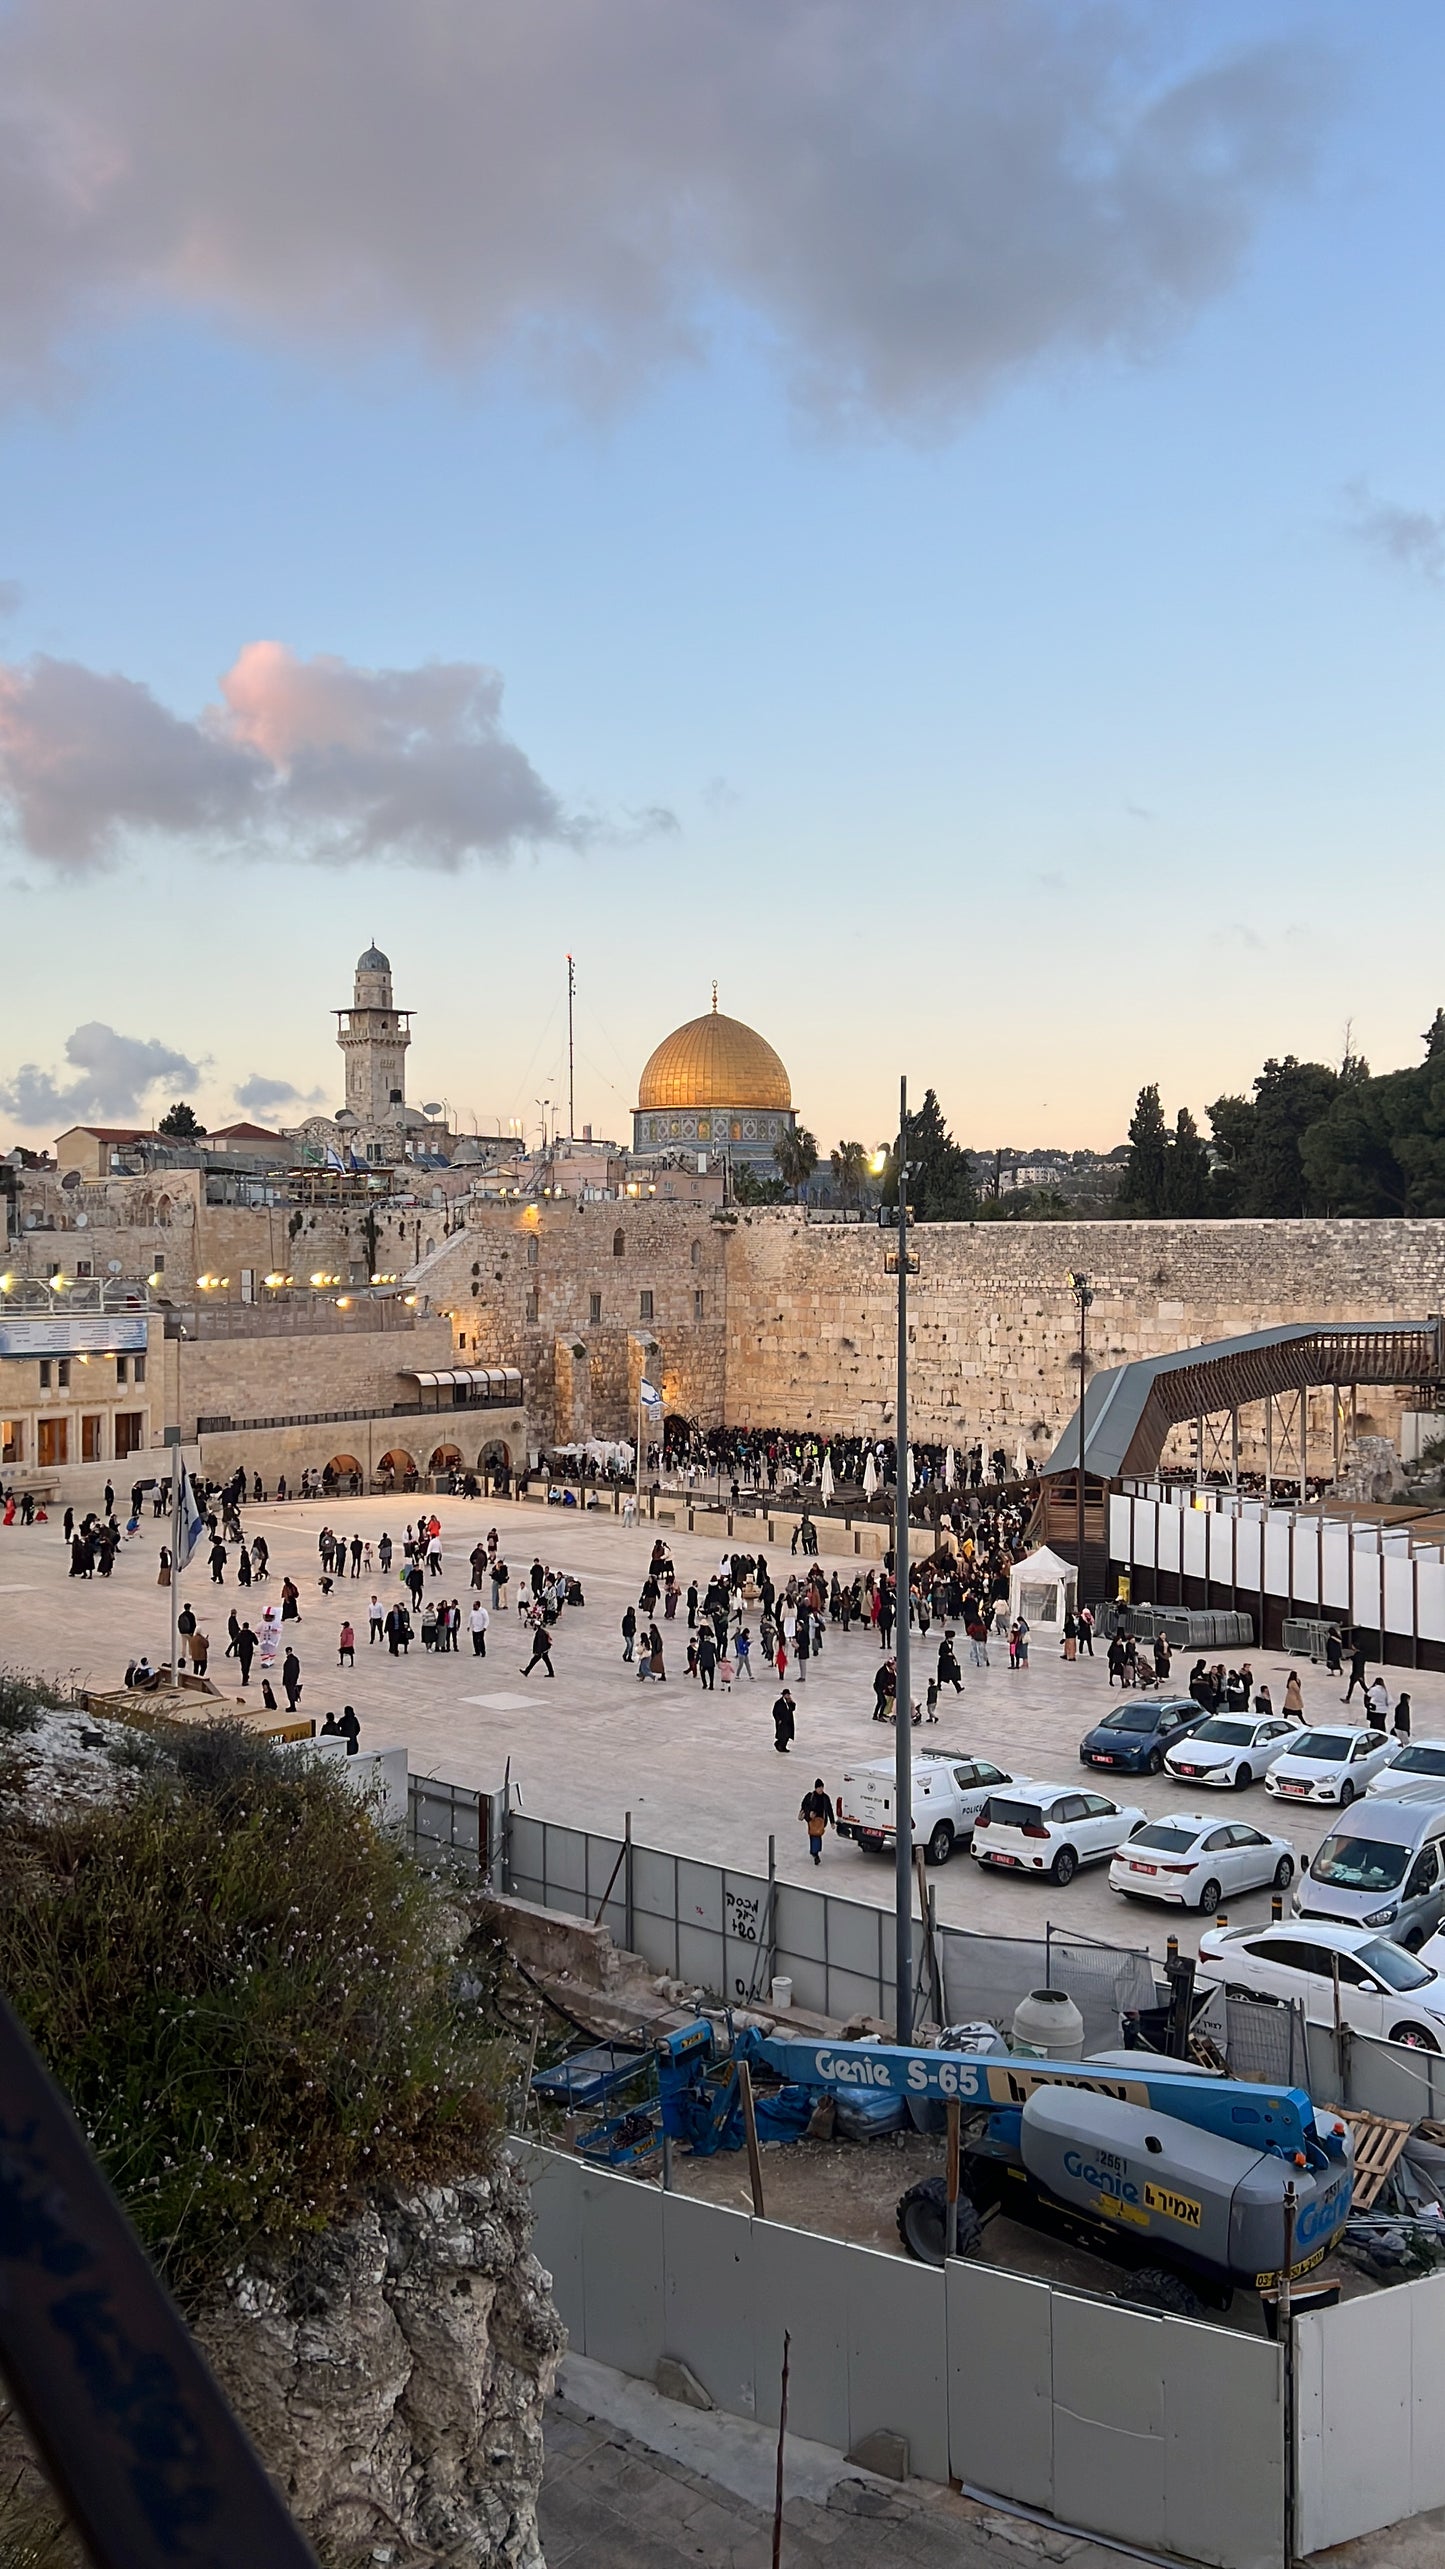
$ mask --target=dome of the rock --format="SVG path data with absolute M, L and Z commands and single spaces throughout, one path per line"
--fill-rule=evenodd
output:
M 752 1028 L 714 1009 L 677 1029 L 656 1046 L 641 1075 L 638 1100 L 639 1111 L 690 1111 L 723 1107 L 787 1111 L 792 1105 L 790 1081 L 785 1066 L 773 1047 Z

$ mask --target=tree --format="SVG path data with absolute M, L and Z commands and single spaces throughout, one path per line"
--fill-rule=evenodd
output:
M 1224 1095 L 1207 1108 L 1213 1139 L 1213 1162 L 1210 1181 L 1210 1212 L 1217 1217 L 1231 1217 L 1239 1212 L 1242 1181 L 1253 1147 L 1256 1111 L 1251 1100 L 1237 1095 Z
M 830 1165 L 844 1203 L 856 1205 L 860 1202 L 869 1170 L 869 1155 L 859 1141 L 841 1141 L 830 1154 Z
M 1339 1074 L 1327 1066 L 1287 1056 L 1283 1061 L 1269 1059 L 1254 1084 L 1256 1101 L 1253 1139 L 1240 1213 L 1268 1218 L 1294 1218 L 1316 1210 L 1301 1158 L 1301 1143 L 1305 1132 L 1328 1112 L 1341 1088 Z
M 185 1100 L 173 1103 L 157 1127 L 159 1133 L 173 1139 L 190 1141 L 205 1137 L 205 1129 L 196 1116 L 191 1106 Z
M 761 1205 L 779 1203 L 786 1199 L 788 1188 L 781 1176 L 765 1176 L 750 1162 L 740 1160 L 731 1164 L 730 1191 L 734 1202 L 741 1205 Z
M 792 1190 L 795 1199 L 799 1201 L 818 1162 L 819 1154 L 816 1139 L 806 1128 L 799 1126 L 782 1134 L 774 1147 L 773 1157 L 785 1185 Z
M 1169 1139 L 1157 1084 L 1149 1084 L 1140 1090 L 1129 1129 L 1129 1154 L 1119 1192 L 1120 1211 L 1145 1218 L 1157 1218 L 1165 1211 L 1165 1175 Z
M 1188 1108 L 1178 1110 L 1174 1134 L 1169 1143 L 1165 1161 L 1163 1185 L 1163 1210 L 1172 1217 L 1198 1218 L 1209 1210 L 1210 1180 L 1210 1156 Z
M 1445 1057 L 1445 1009 L 1437 1008 L 1431 1024 L 1422 1038 L 1425 1044 L 1427 1061 Z
M 909 1117 L 907 1151 L 909 1168 L 908 1199 L 917 1220 L 939 1222 L 976 1220 L 978 1213 L 978 1201 L 971 1160 L 967 1152 L 952 1138 L 934 1089 L 927 1088 L 921 1107 Z M 896 1202 L 896 1173 L 893 1191 Z

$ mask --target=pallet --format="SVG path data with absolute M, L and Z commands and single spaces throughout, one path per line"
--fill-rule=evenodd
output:
M 1334 2109 L 1337 2119 L 1351 2127 L 1355 2146 L 1353 2210 L 1366 2211 L 1373 2207 L 1415 2127 L 1410 2122 L 1386 2119 L 1360 2110 Z

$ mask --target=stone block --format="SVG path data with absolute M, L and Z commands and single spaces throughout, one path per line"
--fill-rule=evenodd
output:
M 846 2459 L 856 2468 L 867 2470 L 880 2476 L 902 2481 L 909 2477 L 910 2448 L 906 2436 L 891 2430 L 877 2429 L 864 2436 L 847 2454 Z
M 655 2387 L 662 2397 L 691 2406 L 699 2410 L 712 2410 L 715 2405 L 711 2395 L 684 2361 L 665 2355 L 658 2359 L 655 2374 Z

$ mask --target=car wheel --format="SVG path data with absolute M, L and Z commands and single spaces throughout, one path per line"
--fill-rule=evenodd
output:
M 931 1866 L 942 1866 L 949 1861 L 954 1846 L 954 1830 L 948 1821 L 940 1821 L 927 1842 L 926 1859 Z
M 1157 1749 L 1150 1753 L 1147 1762 L 1147 1772 L 1154 1777 L 1163 1772 L 1164 1761 L 1162 1752 Z
M 1198 1903 L 1199 1910 L 1202 1915 L 1211 1916 L 1218 1910 L 1221 1896 L 1221 1888 L 1218 1882 L 1211 1879 L 1202 1887 Z
M 1272 1878 L 1273 1886 L 1276 1890 L 1284 1890 L 1292 1880 L 1295 1869 L 1293 1857 L 1283 1856 L 1276 1867 Z
M 1354 1783 L 1348 1778 L 1342 1783 L 1339 1799 L 1339 1806 L 1342 1811 L 1350 1806 L 1356 1796 Z
M 1200 2318 L 1203 2314 L 1204 2306 L 1198 2294 L 1184 2276 L 1163 2267 L 1143 2267 L 1136 2271 L 1119 2288 L 1115 2298 L 1133 2306 L 1187 2318 Z
M 1253 1770 L 1246 1764 L 1242 1764 L 1235 1774 L 1234 1780 L 1235 1788 L 1241 1790 L 1245 1789 L 1254 1782 Z
M 1392 2030 L 1388 2040 L 1399 2045 L 1437 2054 L 1441 2048 L 1438 2041 L 1424 2029 L 1415 2024 L 1403 2024 Z
M 901 2239 L 911 2255 L 920 2262 L 939 2267 L 945 2263 L 947 2212 L 947 2187 L 943 2177 L 933 2176 L 919 2182 L 905 2193 L 897 2205 L 897 2225 Z M 973 2202 L 962 2192 L 957 2203 L 956 2234 L 959 2255 L 975 2255 L 982 2239 L 983 2223 Z
M 1078 1868 L 1077 1854 L 1071 1847 L 1065 1846 L 1058 1851 L 1051 1868 L 1051 1878 L 1059 1887 L 1066 1886 L 1074 1877 Z

